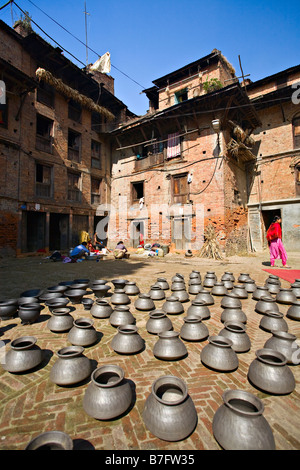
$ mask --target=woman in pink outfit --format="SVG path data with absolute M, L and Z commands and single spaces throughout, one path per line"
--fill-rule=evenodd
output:
M 278 216 L 275 217 L 267 232 L 267 238 L 269 246 L 270 251 L 270 255 L 271 267 L 275 266 L 275 259 L 281 259 L 283 267 L 288 268 L 291 267 L 286 265 L 287 261 L 287 254 L 282 242 L 282 232 L 280 224 L 282 219 Z

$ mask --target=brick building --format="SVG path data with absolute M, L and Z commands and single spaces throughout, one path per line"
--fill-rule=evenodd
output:
M 98 203 L 110 201 L 110 175 L 111 171 L 110 146 L 107 131 L 133 115 L 120 100 L 114 96 L 114 81 L 112 77 L 98 73 L 92 74 L 78 67 L 65 57 L 60 49 L 52 46 L 30 29 L 25 29 L 21 23 L 14 29 L 0 21 L 0 63 L 1 79 L 6 88 L 6 106 L 2 106 L 0 128 L 0 162 L 2 170 L 0 174 L 0 211 L 0 245 L 2 253 L 26 253 L 41 250 L 65 250 L 77 244 L 80 231 L 85 230 L 92 234 L 98 222 L 105 214 L 97 211 Z

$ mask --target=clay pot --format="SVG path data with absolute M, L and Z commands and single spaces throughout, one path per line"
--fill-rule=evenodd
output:
M 86 318 L 81 318 L 74 320 L 73 325 L 68 334 L 68 341 L 73 345 L 86 347 L 91 345 L 95 343 L 97 339 L 97 333 L 93 326 L 94 322 L 92 319 Z
M 275 275 L 269 275 L 269 276 L 266 281 L 265 284 L 266 287 L 270 286 L 268 285 L 271 284 L 275 284 L 279 286 L 280 288 L 281 286 L 281 282 L 279 277 Z
M 236 294 L 230 293 L 228 294 L 226 294 L 221 301 L 221 307 L 225 309 L 226 308 L 242 308 L 242 304 L 240 299 Z
M 240 283 L 243 283 L 247 281 L 251 280 L 251 278 L 249 274 L 250 273 L 240 273 L 240 274 L 237 281 Z
M 82 303 L 84 306 L 84 310 L 86 310 L 90 311 L 94 303 L 94 300 L 90 298 L 84 298 L 82 299 Z
M 184 287 L 184 289 L 178 289 L 173 292 L 173 296 L 176 297 L 179 301 L 183 303 L 189 301 L 189 296 L 187 292 Z
M 161 300 L 165 299 L 165 294 L 163 289 L 161 289 L 161 287 L 154 285 L 152 285 L 148 294 L 152 300 Z
M 273 433 L 269 424 L 263 415 L 264 409 L 263 402 L 257 397 L 251 393 L 241 390 L 227 390 L 222 394 L 223 403 L 218 409 L 214 415 L 212 424 L 213 434 L 216 440 L 223 449 L 228 450 L 275 450 L 275 443 Z
M 115 279 L 111 281 L 114 286 L 115 289 L 124 289 L 126 284 L 128 281 L 124 279 Z
M 190 274 L 189 277 L 190 280 L 196 280 L 200 282 L 201 284 L 201 276 L 200 271 L 193 270 Z
M 292 304 L 292 303 L 297 301 L 297 300 L 296 296 L 291 288 L 287 289 L 283 288 L 280 288 L 280 290 L 278 294 L 276 296 L 276 302 L 280 303 L 281 304 Z
M 247 377 L 248 377 L 249 382 L 257 388 L 271 394 L 289 394 L 295 389 L 295 379 L 293 373 L 287 365 L 287 360 L 285 356 L 279 352 L 275 350 L 267 348 L 263 348 L 256 351 L 256 358 L 250 364 Z
M 300 301 L 295 301 L 297 302 L 292 302 L 291 306 L 288 309 L 286 315 L 289 318 L 293 320 L 300 321 Z
M 244 286 L 247 293 L 253 294 L 257 287 L 255 281 L 251 279 L 244 281 Z
M 295 283 L 291 284 L 291 288 L 297 299 L 299 299 L 300 297 L 300 282 L 293 282 Z
M 217 282 L 215 277 L 213 276 L 207 276 L 207 274 L 204 278 L 203 283 L 203 287 L 208 288 L 212 288 L 215 284 Z
M 257 302 L 255 306 L 255 310 L 257 313 L 264 314 L 269 311 L 275 311 L 279 312 L 279 308 L 275 300 L 275 299 L 263 296 L 262 296 L 260 300 Z
M 171 321 L 167 316 L 163 310 L 157 309 L 156 309 L 149 314 L 149 318 L 146 324 L 146 329 L 149 333 L 153 334 L 157 334 L 163 331 L 168 331 L 173 329 L 173 326 Z
M 42 308 L 40 304 L 36 302 L 36 303 L 29 304 L 31 303 L 24 304 L 19 306 L 18 313 L 18 315 L 21 320 L 23 324 L 31 324 L 37 321 L 40 315 L 41 310 Z
M 235 282 L 235 278 L 232 272 L 226 272 L 222 275 L 221 280 L 222 281 L 230 281 L 234 283 Z
M 49 287 L 47 288 L 47 292 L 51 293 L 52 292 L 57 293 L 55 292 L 59 292 L 63 294 L 68 287 L 66 286 L 57 285 L 55 286 Z
M 68 297 L 72 304 L 77 304 L 81 303 L 82 298 L 85 294 L 86 296 L 86 290 L 80 289 L 67 289 L 69 290 L 65 291 L 65 296 Z
M 3 369 L 9 372 L 14 373 L 20 373 L 25 372 L 34 368 L 39 365 L 42 361 L 44 356 L 44 352 L 36 345 L 37 339 L 32 336 L 24 336 L 16 339 L 11 342 L 11 349 L 7 353 L 2 363 Z
M 0 318 L 3 320 L 8 320 L 14 317 L 18 310 L 18 300 L 16 299 L 6 299 L 8 300 L 0 301 Z
M 116 418 L 126 412 L 131 404 L 133 397 L 132 391 L 129 382 L 125 379 L 125 375 L 123 369 L 116 365 L 105 365 L 94 370 L 91 376 L 91 381 L 86 390 L 83 399 L 83 408 L 88 415 L 96 419 L 103 420 L 108 420 Z
M 158 340 L 154 346 L 153 351 L 154 356 L 159 359 L 166 360 L 176 360 L 181 358 L 187 355 L 187 350 L 185 345 L 179 337 L 179 332 L 173 331 L 163 331 L 158 334 Z
M 84 380 L 89 377 L 92 372 L 92 367 L 90 359 L 83 355 L 84 347 L 80 346 L 69 346 L 61 349 L 57 352 L 58 360 L 55 362 L 50 371 L 50 377 L 51 382 L 61 386 L 66 386 L 75 384 L 80 382 Z
M 280 289 L 280 284 L 279 284 L 275 281 L 269 281 L 269 283 L 267 283 L 266 282 L 265 287 L 267 287 L 270 294 L 278 295 L 277 294 L 279 293 Z
M 184 318 L 184 323 L 181 328 L 180 332 L 180 336 L 183 340 L 190 341 L 202 341 L 208 338 L 209 334 L 209 331 L 206 325 L 202 323 L 201 318 L 196 316 L 188 316 Z
M 113 338 L 111 342 L 111 348 L 116 352 L 120 354 L 135 354 L 139 352 L 144 348 L 145 344 L 144 339 L 138 334 L 138 328 L 134 325 L 130 324 L 128 325 L 122 325 L 117 328 L 118 332 Z
M 90 312 L 93 317 L 98 318 L 109 318 L 113 310 L 110 304 L 106 301 L 102 299 L 96 299 L 96 301 L 95 302 L 91 308 Z
M 178 273 L 177 273 L 172 277 L 171 282 L 184 282 L 184 276 L 182 274 Z
M 247 299 L 248 297 L 248 293 L 245 288 L 244 284 L 237 284 L 236 286 L 235 284 L 232 290 L 232 294 L 236 294 L 240 299 Z
M 106 280 L 100 279 L 96 279 L 98 280 L 91 281 L 93 282 L 89 285 L 94 286 L 96 287 L 100 285 L 104 285 L 107 284 L 108 281 Z
M 182 440 L 188 437 L 193 431 L 197 424 L 197 412 L 191 398 L 188 394 L 187 386 L 183 380 L 174 376 L 164 376 L 159 378 L 153 383 L 150 395 L 147 397 L 142 415 L 146 427 L 152 434 L 160 439 L 173 442 Z
M 246 324 L 247 322 L 247 317 L 245 313 L 240 309 L 242 308 L 236 307 L 237 308 L 231 307 L 233 308 L 225 308 L 222 312 L 221 317 L 220 319 L 222 323 L 229 322 L 237 322 Z
M 65 297 L 60 297 L 56 298 L 50 299 L 44 303 L 49 309 L 51 313 L 54 309 L 61 308 L 65 308 L 68 304 L 69 303 L 69 299 Z
M 201 350 L 200 358 L 203 364 L 208 367 L 215 370 L 224 372 L 231 371 L 235 370 L 239 365 L 239 361 L 236 352 L 232 348 L 233 344 L 231 340 L 225 337 L 221 336 L 210 336 L 208 339 L 209 343 Z
M 60 292 L 48 292 L 42 294 L 38 297 L 36 297 L 37 301 L 44 303 L 49 300 L 51 299 L 58 298 L 64 298 L 64 293 Z
M 30 289 L 32 290 L 23 291 L 25 292 L 21 293 L 20 297 L 34 297 L 38 299 L 43 293 L 43 290 L 39 289 Z
M 218 296 L 223 296 L 227 294 L 228 292 L 227 288 L 225 287 L 224 282 L 216 282 L 213 287 L 210 294 Z
M 254 291 L 252 295 L 252 299 L 257 300 L 261 300 L 259 299 L 263 296 L 266 297 L 273 298 L 269 292 L 268 288 L 264 286 L 257 286 L 255 291 Z
M 32 440 L 29 443 L 24 450 L 53 450 L 55 451 L 60 450 L 64 450 L 68 451 L 73 450 L 73 442 L 69 435 L 59 431 L 51 431 L 40 434 Z
M 137 300 L 136 300 L 134 305 L 137 310 L 146 311 L 154 310 L 155 309 L 155 305 L 153 300 L 150 297 L 150 295 L 141 293 L 141 295 L 140 293 Z
M 214 271 L 207 271 L 206 275 L 204 276 L 207 278 L 214 278 L 215 280 L 216 281 L 217 281 L 217 277 Z
M 51 331 L 58 333 L 69 331 L 73 326 L 74 319 L 70 313 L 70 308 L 60 308 L 56 309 L 52 309 L 52 316 L 49 320 L 47 324 L 48 329 Z
M 279 352 L 285 356 L 288 364 L 292 364 L 296 365 L 300 364 L 300 349 L 296 342 L 297 337 L 290 333 L 283 331 L 271 331 L 272 337 L 268 339 L 264 345 L 264 348 L 267 348 L 275 350 Z
M 231 281 L 229 280 L 226 280 L 222 281 L 224 285 L 227 290 L 228 291 L 233 289 L 234 285 L 235 284 Z
M 201 301 L 193 300 L 187 310 L 187 316 L 198 316 L 203 320 L 209 319 L 211 315 L 210 316 L 210 311 L 208 306 L 207 306 L 205 302 Z
M 85 278 L 83 279 L 74 279 L 74 281 L 72 282 L 82 284 L 86 284 L 88 285 L 90 281 L 90 279 Z
M 87 288 L 89 284 L 89 282 L 77 282 L 73 281 L 73 283 L 68 286 L 68 289 L 72 289 L 87 290 Z
M 244 353 L 250 350 L 251 344 L 250 338 L 246 332 L 246 326 L 242 323 L 238 322 L 234 322 L 225 322 L 224 325 L 225 328 L 220 331 L 219 335 L 227 338 L 232 341 L 232 349 L 237 353 Z
M 158 278 L 156 282 L 156 286 L 157 285 L 162 288 L 160 289 L 167 290 L 169 289 L 169 285 L 166 279 L 164 278 Z
M 170 314 L 172 315 L 176 314 L 180 314 L 184 312 L 184 309 L 181 302 L 179 301 L 177 297 L 171 296 L 166 298 L 166 302 L 162 305 L 162 309 L 166 314 Z
M 197 295 L 195 298 L 196 301 L 201 301 L 205 303 L 207 305 L 213 305 L 215 301 L 214 300 L 213 296 L 207 290 L 203 289 L 197 294 Z
M 17 300 L 17 304 L 20 305 L 28 303 L 39 303 L 39 299 L 36 297 L 21 297 Z M 53 299 L 49 299 L 53 301 L 58 300 L 55 298 Z M 10 300 L 16 301 L 16 299 L 12 299 Z M 60 298 L 63 299 L 63 297 Z
M 283 314 L 279 312 L 275 311 L 267 311 L 263 316 L 261 319 L 259 326 L 262 329 L 269 332 L 274 331 L 283 331 L 287 332 L 288 331 L 288 327 L 287 323 L 283 317 Z
M 67 286 L 67 287 L 71 285 L 71 283 L 72 285 L 74 281 L 62 281 L 57 285 Z
M 171 287 L 171 291 L 173 292 L 179 290 L 185 289 L 186 288 L 185 283 L 186 282 L 180 281 L 174 281 L 173 283 L 172 281 Z
M 97 298 L 104 298 L 107 294 L 110 289 L 110 286 L 108 286 L 105 284 L 98 284 L 93 283 L 92 285 L 91 283 L 91 288 L 94 294 Z
M 140 289 L 139 288 L 136 284 L 135 282 L 131 281 L 127 281 L 124 288 L 124 292 L 128 295 L 138 295 L 140 293 Z
M 116 288 L 113 293 L 110 300 L 112 304 L 117 305 L 126 305 L 130 303 L 131 303 L 131 301 L 129 297 L 125 292 L 123 289 L 120 289 Z
M 131 312 L 130 311 L 130 307 L 125 305 L 120 305 L 115 307 L 110 316 L 109 319 L 110 324 L 114 327 L 118 327 L 124 325 L 134 324 L 135 323 L 135 319 Z
M 189 284 L 188 294 L 196 295 L 201 291 L 202 287 L 201 282 L 200 282 L 197 280 L 192 280 Z

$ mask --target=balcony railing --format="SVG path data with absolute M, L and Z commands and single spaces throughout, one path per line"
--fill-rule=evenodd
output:
M 163 164 L 164 160 L 164 156 L 163 152 L 155 154 L 154 154 L 141 159 L 137 159 L 135 162 L 135 171 L 138 171 L 146 169 L 156 165 Z
M 36 136 L 36 149 L 47 153 L 52 153 L 52 138 L 42 136 L 38 134 Z

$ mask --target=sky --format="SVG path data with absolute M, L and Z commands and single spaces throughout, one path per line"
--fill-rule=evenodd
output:
M 152 81 L 178 69 L 211 53 L 214 48 L 219 49 L 236 70 L 236 75 L 241 76 L 239 61 L 240 56 L 244 74 L 254 81 L 300 64 L 300 7 L 299 0 L 267 0 L 250 2 L 235 0 L 147 0 L 86 0 L 86 17 L 84 0 L 16 0 L 15 4 L 0 11 L 0 18 L 10 26 L 23 15 L 17 6 L 28 12 L 33 21 L 66 50 L 70 52 L 76 59 L 64 51 L 65 55 L 81 68 L 86 64 L 86 32 L 88 48 L 88 63 L 93 63 L 102 55 L 109 51 L 111 58 L 111 75 L 114 79 L 115 94 L 134 114 L 141 115 L 146 114 L 148 107 L 148 100 L 143 90 L 152 86 Z M 57 46 L 33 23 L 32 28 L 51 44 Z M 7 0 L 0 0 L 0 6 L 5 4 Z

